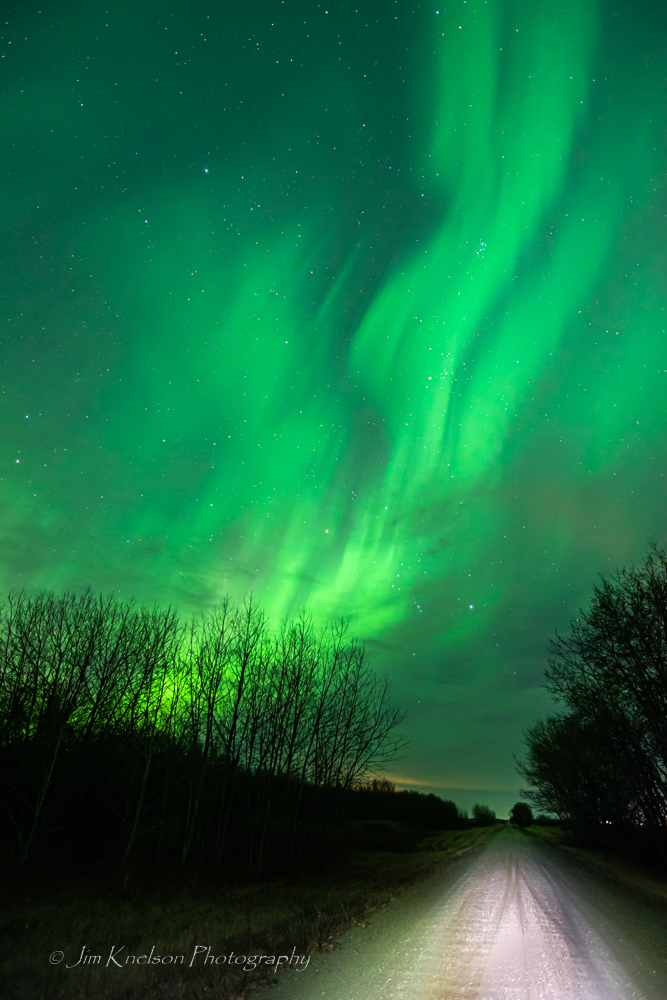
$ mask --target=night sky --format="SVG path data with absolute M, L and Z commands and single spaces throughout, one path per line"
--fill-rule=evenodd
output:
M 346 616 L 404 707 L 411 748 L 391 773 L 405 783 L 455 797 L 463 807 L 481 798 L 505 813 L 519 793 L 511 754 L 521 754 L 521 732 L 552 705 L 542 686 L 548 638 L 586 603 L 598 573 L 641 562 L 650 542 L 667 543 L 667 200 L 665 188 L 666 7 L 640 0 L 408 3 L 404 0 L 211 2 L 20 2 L 2 5 L 2 133 L 0 583 L 2 589 L 92 588 L 193 613 L 254 589 L 274 622 L 307 604 L 319 621 Z

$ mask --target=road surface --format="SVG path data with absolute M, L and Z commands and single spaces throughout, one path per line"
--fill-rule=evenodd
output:
M 333 953 L 313 955 L 307 969 L 282 974 L 270 993 L 271 1000 L 435 1000 L 667 1000 L 667 913 L 626 895 L 590 876 L 556 851 L 509 827 L 494 837 L 481 854 L 456 862 L 424 883 L 400 894 L 390 905 L 372 916 L 366 928 L 354 927 L 338 938 Z

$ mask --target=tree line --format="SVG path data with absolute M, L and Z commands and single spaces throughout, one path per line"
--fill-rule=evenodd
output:
M 531 787 L 530 800 L 539 807 L 562 818 L 580 843 L 624 850 L 638 859 L 667 864 L 667 553 L 653 545 L 641 567 L 618 571 L 595 587 L 589 607 L 570 623 L 570 634 L 553 639 L 545 686 L 565 710 L 536 723 L 526 734 L 527 755 L 518 768 Z
M 272 631 L 257 601 L 251 597 L 241 607 L 225 601 L 213 612 L 182 623 L 173 609 L 146 608 L 88 591 L 82 594 L 12 594 L 0 614 L 0 835 L 3 853 L 17 868 L 54 860 L 122 871 L 125 882 L 136 868 L 160 871 L 165 864 L 179 864 L 191 878 L 230 870 L 251 877 L 312 865 L 336 852 L 336 827 L 355 787 L 394 758 L 404 743 L 397 730 L 403 714 L 390 700 L 387 682 L 372 671 L 362 644 L 348 638 L 344 624 L 317 629 L 306 613 Z
M 461 814 L 453 801 L 442 799 L 432 793 L 425 794 L 412 790 L 403 790 L 397 791 L 394 783 L 386 779 L 373 778 L 354 785 L 345 799 L 344 815 L 349 819 L 386 820 L 405 824 L 423 830 L 436 830 L 455 829 L 467 822 L 467 816 Z

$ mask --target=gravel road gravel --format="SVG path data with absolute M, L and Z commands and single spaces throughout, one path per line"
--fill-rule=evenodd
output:
M 400 894 L 388 907 L 371 916 L 367 928 L 353 927 L 338 938 L 333 953 L 315 954 L 305 971 L 284 973 L 270 993 L 272 1000 L 442 1000 L 667 1000 L 667 913 L 594 878 L 555 850 L 518 831 L 508 828 L 494 837 L 480 854 L 462 858 L 423 883 Z

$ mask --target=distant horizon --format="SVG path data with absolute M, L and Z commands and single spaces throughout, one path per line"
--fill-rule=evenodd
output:
M 471 817 L 474 804 L 488 805 L 496 814 L 499 819 L 508 819 L 512 807 L 519 801 L 526 801 L 525 797 L 521 796 L 518 790 L 463 789 L 408 783 L 392 779 L 398 790 L 411 790 L 428 794 L 433 794 L 444 800 L 453 801 L 459 810 L 464 811 Z

